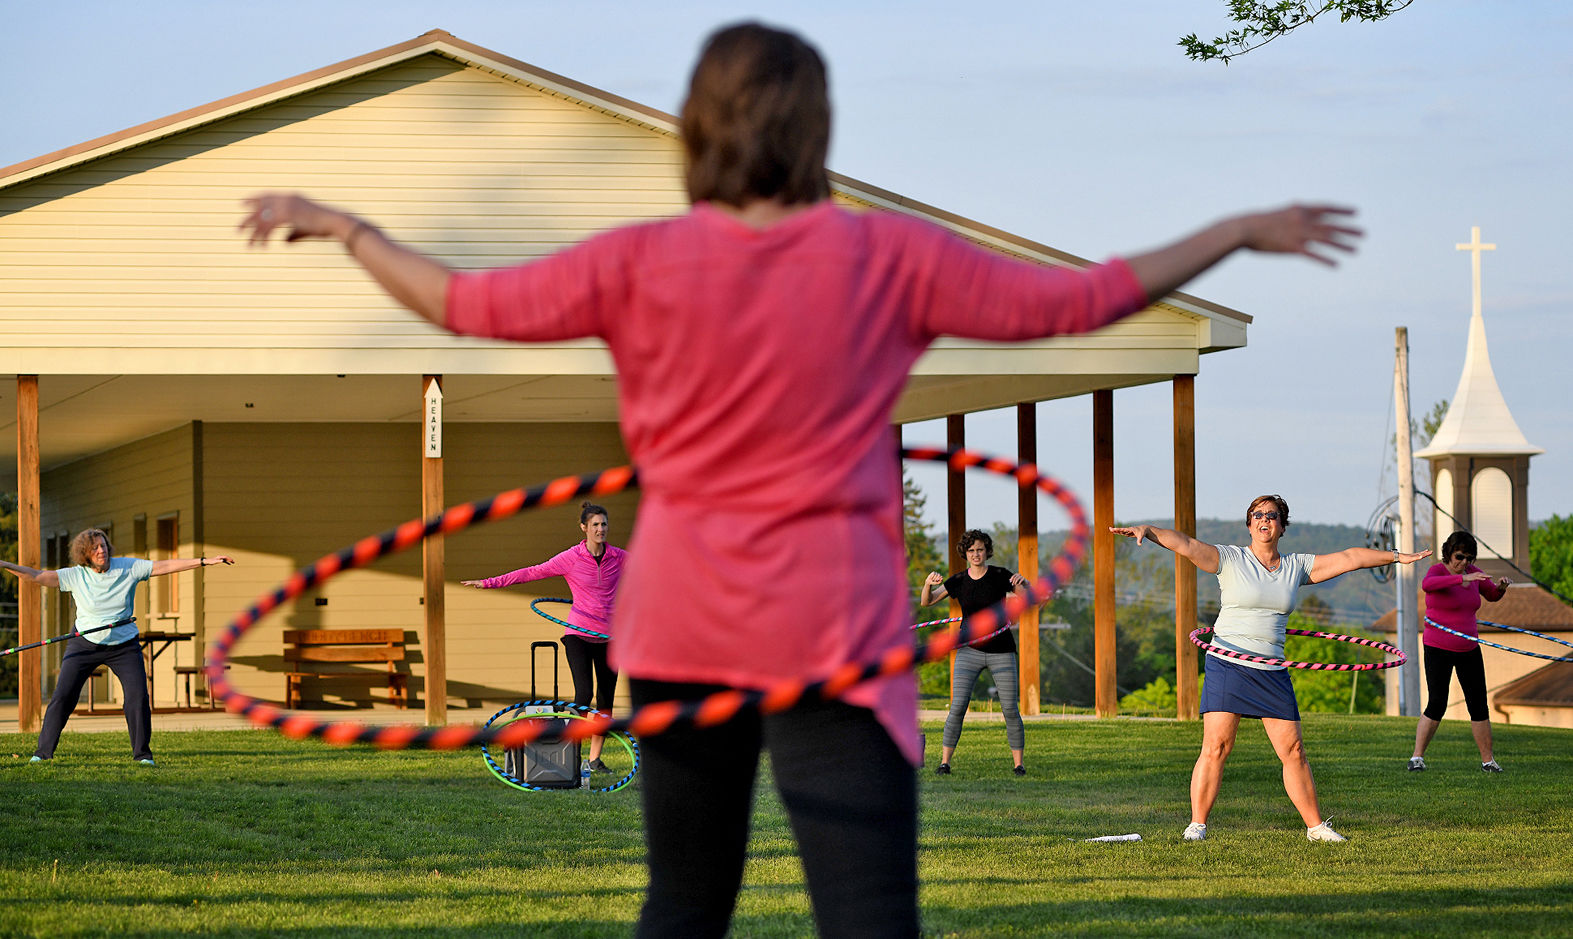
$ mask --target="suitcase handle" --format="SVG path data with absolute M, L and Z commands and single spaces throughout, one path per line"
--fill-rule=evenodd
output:
M 530 693 L 532 698 L 538 697 L 536 676 L 536 650 L 541 647 L 549 648 L 552 654 L 553 676 L 553 687 L 552 696 L 554 700 L 560 696 L 559 687 L 559 659 L 557 653 L 558 643 L 550 640 L 533 641 L 530 648 L 531 656 L 531 689 Z

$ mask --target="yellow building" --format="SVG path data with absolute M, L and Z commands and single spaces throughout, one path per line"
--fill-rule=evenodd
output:
M 0 439 L 0 485 L 22 493 L 23 560 L 60 567 L 69 534 L 91 525 L 111 530 L 119 553 L 156 557 L 234 554 L 238 566 L 182 574 L 144 596 L 143 626 L 196 636 L 157 659 L 158 705 L 169 705 L 174 664 L 192 665 L 205 638 L 253 599 L 313 559 L 429 510 L 434 471 L 446 504 L 626 461 L 616 427 L 615 375 L 606 349 L 596 340 L 527 346 L 453 337 L 395 306 L 329 242 L 249 250 L 235 233 L 243 197 L 263 189 L 301 190 L 375 219 L 394 237 L 463 269 L 496 266 L 550 253 L 613 225 L 686 211 L 674 117 L 435 31 L 409 41 L 0 170 L 0 374 L 16 377 L 0 393 L 18 420 Z M 528 610 L 532 596 L 564 595 L 560 581 L 495 592 L 446 590 L 444 585 L 537 562 L 577 540 L 576 512 L 565 506 L 452 536 L 429 584 L 416 551 L 338 577 L 256 626 L 236 650 L 232 680 L 245 693 L 278 701 L 283 695 L 281 631 L 289 627 L 395 627 L 407 630 L 412 692 L 438 720 L 448 701 L 475 705 L 514 702 L 528 689 L 528 642 L 560 633 Z M 1192 440 L 1190 389 L 1203 353 L 1244 346 L 1248 316 L 1180 293 L 1098 334 L 1010 346 L 944 340 L 919 362 L 895 419 L 906 422 L 1156 382 L 1176 381 L 1176 441 Z M 832 177 L 840 203 L 920 216 L 1001 251 L 1057 266 L 1085 261 L 843 176 Z M 443 454 L 437 462 L 422 457 L 422 398 L 428 376 L 441 377 Z M 57 636 L 71 619 L 51 590 L 23 601 L 22 626 Z M 637 493 L 610 497 L 614 544 L 637 524 Z M 426 688 L 431 637 L 445 631 L 445 696 Z M 322 686 L 322 696 L 364 695 L 366 686 Z M 1182 465 L 1176 506 L 1195 494 Z M 1098 419 L 1112 427 L 1112 397 Z

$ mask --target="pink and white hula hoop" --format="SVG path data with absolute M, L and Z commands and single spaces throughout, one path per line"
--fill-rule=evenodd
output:
M 1287 635 L 1300 635 L 1368 646 L 1397 658 L 1371 663 L 1327 663 L 1305 662 L 1260 656 L 1230 650 L 1213 644 L 1201 638 L 1202 634 L 1212 634 L 1213 627 L 1201 627 L 1190 633 L 1190 640 L 1204 651 L 1226 657 L 1259 664 L 1323 671 L 1355 671 L 1378 670 L 1402 666 L 1407 660 L 1407 656 L 1395 646 L 1381 641 L 1355 636 L 1297 629 L 1285 629 Z

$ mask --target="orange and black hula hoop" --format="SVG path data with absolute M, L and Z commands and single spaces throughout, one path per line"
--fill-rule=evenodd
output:
M 547 733 L 547 721 L 519 720 L 500 726 L 457 725 L 441 727 L 409 725 L 369 726 L 352 721 L 324 721 L 244 695 L 231 686 L 226 669 L 233 649 L 246 632 L 273 610 L 343 571 L 363 567 L 384 556 L 404 550 L 435 534 L 452 534 L 476 524 L 506 518 L 526 509 L 559 505 L 586 495 L 610 495 L 637 485 L 636 469 L 624 466 L 582 476 L 564 477 L 538 487 L 511 490 L 484 500 L 459 505 L 424 520 L 414 519 L 382 534 L 366 538 L 304 568 L 235 617 L 208 648 L 204 668 L 211 691 L 227 710 L 293 738 L 317 737 L 333 745 L 370 744 L 386 749 L 412 748 L 449 750 L 478 745 L 523 746 Z M 560 739 L 575 740 L 616 732 L 648 737 L 674 727 L 719 725 L 746 711 L 777 714 L 804 700 L 833 700 L 864 681 L 910 671 L 917 663 L 941 660 L 958 647 L 986 638 L 1029 606 L 1041 603 L 1069 580 L 1086 555 L 1091 534 L 1083 508 L 1071 492 L 1030 464 L 1023 465 L 961 449 L 907 448 L 901 452 L 908 459 L 947 463 L 954 470 L 974 468 L 1014 478 L 1020 487 L 1033 487 L 1056 500 L 1069 516 L 1070 534 L 1048 566 L 1048 574 L 1029 586 L 1027 597 L 1013 596 L 962 621 L 959 631 L 938 633 L 919 645 L 894 648 L 874 661 L 848 663 L 819 680 L 788 680 L 765 689 L 724 691 L 693 702 L 656 702 L 617 720 L 603 714 L 572 722 Z

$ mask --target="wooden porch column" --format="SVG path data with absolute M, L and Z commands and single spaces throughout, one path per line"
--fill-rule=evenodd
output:
M 1020 711 L 1026 715 L 1040 714 L 1039 607 L 1035 604 L 1025 610 L 1020 619 L 1018 635 L 1019 655 Z M 1038 532 L 1038 489 L 1034 487 L 1019 488 L 1018 517 L 1018 572 L 1032 583 L 1038 579 L 1040 562 Z M 1017 409 L 1018 463 L 1025 465 L 1036 465 L 1036 430 L 1037 412 L 1035 403 L 1019 403 Z
M 1194 375 L 1176 375 L 1173 381 L 1173 410 L 1174 510 L 1176 530 L 1193 537 L 1196 533 L 1195 423 Z M 1175 554 L 1176 701 L 1178 719 L 1194 720 L 1199 718 L 1199 699 L 1197 675 L 1197 648 L 1189 639 L 1197 624 L 1196 567 L 1181 554 Z
M 947 465 L 947 555 L 945 561 L 945 569 L 948 574 L 954 574 L 956 570 L 957 549 L 962 535 L 966 530 L 966 497 L 964 472 Z M 956 449 L 965 447 L 964 414 L 947 415 L 947 448 Z M 961 607 L 955 599 L 951 598 L 948 605 L 948 617 L 961 617 Z M 951 678 L 953 684 L 955 653 L 949 655 Z M 959 632 L 959 626 L 951 625 L 952 632 Z
M 1110 531 L 1114 518 L 1113 392 L 1110 388 L 1093 392 L 1094 501 L 1093 528 L 1095 657 L 1095 710 L 1098 717 L 1111 717 L 1117 714 L 1114 588 L 1115 584 L 1114 537 Z
M 444 536 L 438 533 L 424 539 L 422 545 L 423 592 L 425 607 L 423 650 L 426 668 L 425 697 L 426 724 L 434 726 L 446 725 L 445 547 Z M 445 507 L 442 446 L 441 375 L 427 375 L 422 379 L 423 436 L 422 453 L 422 516 L 428 518 L 443 511 Z
M 17 430 L 18 564 L 37 569 L 41 567 L 40 479 L 38 429 L 38 387 L 36 375 L 17 375 Z M 18 653 L 18 730 L 25 733 L 37 733 L 41 723 L 42 648 Z M 18 646 L 42 641 L 41 588 L 38 584 L 18 578 Z

